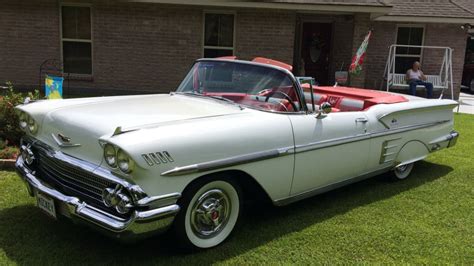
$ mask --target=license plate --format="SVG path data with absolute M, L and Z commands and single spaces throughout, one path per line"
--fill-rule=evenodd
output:
M 55 208 L 54 201 L 53 199 L 45 195 L 43 195 L 39 193 L 37 193 L 37 201 L 38 207 L 48 214 L 54 218 L 56 218 L 56 212 Z

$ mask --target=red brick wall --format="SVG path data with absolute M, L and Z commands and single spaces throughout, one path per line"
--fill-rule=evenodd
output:
M 236 27 L 236 45 L 235 54 L 240 58 L 248 60 L 258 56 L 267 57 L 284 62 L 289 64 L 293 64 L 294 43 L 296 16 L 294 12 L 288 13 L 272 11 L 255 11 L 239 10 L 236 18 L 237 22 Z
M 3 1 L 0 5 L 0 83 L 7 81 L 11 81 L 18 84 L 33 86 L 37 87 L 40 64 L 46 59 L 53 58 L 58 58 L 60 53 L 59 30 L 59 16 L 56 0 L 21 1 L 13 0 Z

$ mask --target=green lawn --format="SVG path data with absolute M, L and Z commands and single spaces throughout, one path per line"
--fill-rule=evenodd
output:
M 240 227 L 232 237 L 221 246 L 208 251 L 191 254 L 182 254 L 171 247 L 162 236 L 133 245 L 122 245 L 83 227 L 74 226 L 68 222 L 56 222 L 43 215 L 34 205 L 34 200 L 28 197 L 24 186 L 13 172 L 0 172 L 0 265 L 7 264 L 96 264 L 100 263 L 115 264 L 211 264 L 250 264 L 367 263 L 457 264 L 474 265 L 474 116 L 456 114 L 456 129 L 462 134 L 456 147 L 432 154 L 427 160 L 417 164 L 410 179 L 400 182 L 389 182 L 380 176 L 281 208 L 263 207 L 247 210 Z

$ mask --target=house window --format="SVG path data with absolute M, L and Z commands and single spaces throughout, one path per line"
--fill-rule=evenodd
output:
M 92 75 L 92 50 L 91 17 L 90 7 L 84 6 L 61 6 L 61 28 L 62 36 L 61 40 L 62 44 L 62 56 L 64 67 L 64 72 L 68 73 Z
M 203 52 L 205 58 L 211 58 L 225 56 L 229 56 L 233 55 L 234 47 L 234 14 L 228 14 L 206 13 L 204 21 L 204 54 Z
M 412 67 L 413 62 L 417 61 L 421 61 L 422 53 L 422 48 L 404 47 L 397 47 L 396 51 L 396 55 L 395 68 L 396 73 L 406 73 L 406 71 Z M 423 42 L 424 28 L 422 27 L 399 26 L 397 29 L 397 44 L 402 45 L 407 45 L 422 46 Z

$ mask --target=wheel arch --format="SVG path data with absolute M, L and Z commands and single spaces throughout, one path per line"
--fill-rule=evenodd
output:
M 428 148 L 422 141 L 418 140 L 413 140 L 406 142 L 402 147 L 398 153 L 395 160 L 396 163 L 395 167 L 402 165 L 411 163 L 422 160 L 427 157 L 429 153 L 429 149 Z
M 232 170 L 224 170 L 210 173 L 202 175 L 194 179 L 189 183 L 186 186 L 183 191 L 183 195 L 193 184 L 200 182 L 207 179 L 210 180 L 219 177 L 228 177 L 238 183 L 244 195 L 244 200 L 262 200 L 272 202 L 271 198 L 268 193 L 256 179 L 252 176 L 244 171 L 240 170 L 230 169 Z

